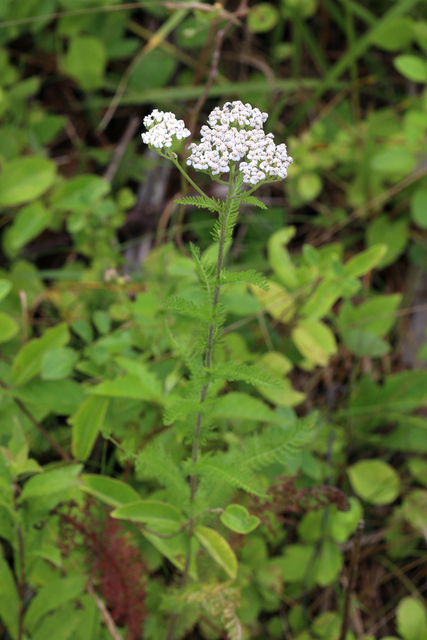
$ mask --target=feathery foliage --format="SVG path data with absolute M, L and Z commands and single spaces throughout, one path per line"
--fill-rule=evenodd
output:
M 176 199 L 175 201 L 176 203 L 190 206 L 194 206 L 202 209 L 206 209 L 212 212 L 216 212 L 221 214 L 223 211 L 223 203 L 218 199 L 210 198 L 206 196 L 205 197 L 199 196 L 188 196 Z
M 254 285 L 257 286 L 267 292 L 269 289 L 266 278 L 260 273 L 255 270 L 251 269 L 238 272 L 231 272 L 225 269 L 222 269 L 220 277 L 220 284 L 228 284 L 236 282 L 249 282 Z

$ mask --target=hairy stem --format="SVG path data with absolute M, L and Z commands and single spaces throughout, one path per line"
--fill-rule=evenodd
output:
M 221 215 L 221 223 L 218 247 L 218 255 L 216 268 L 215 287 L 213 292 L 212 301 L 213 322 L 209 324 L 208 333 L 207 345 L 205 357 L 205 368 L 210 369 L 212 365 L 214 340 L 217 323 L 215 321 L 221 288 L 220 279 L 224 261 L 224 250 L 227 231 L 227 220 L 234 173 L 232 170 L 229 180 L 229 189 L 226 203 L 225 210 Z M 188 527 L 189 547 L 185 562 L 180 584 L 181 588 L 185 587 L 189 575 L 191 560 L 191 540 L 194 533 L 194 521 L 193 514 L 191 514 Z M 195 465 L 198 459 L 200 446 L 200 439 L 202 424 L 202 415 L 200 412 L 197 416 L 192 447 L 192 461 Z M 174 636 L 179 614 L 173 614 L 170 619 L 166 640 L 172 640 Z M 193 473 L 190 478 L 191 500 L 191 504 L 193 507 L 197 491 L 197 473 Z M 202 388 L 200 396 L 200 404 L 204 403 L 206 399 L 209 387 L 209 380 Z M 180 167 L 181 172 L 186 175 L 185 171 Z M 199 192 L 201 191 L 196 187 Z

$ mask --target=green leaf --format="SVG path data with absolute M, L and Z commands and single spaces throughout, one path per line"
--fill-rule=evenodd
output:
M 322 181 L 319 175 L 315 173 L 309 172 L 311 173 L 305 173 L 298 177 L 296 184 L 297 193 L 304 202 L 309 202 L 317 198 L 317 196 L 321 193 L 323 186 Z
M 376 46 L 386 51 L 396 51 L 404 49 L 410 43 L 413 38 L 413 28 L 414 22 L 410 19 L 401 16 L 380 22 L 371 32 L 370 41 Z
M 160 382 L 154 374 L 148 372 L 144 379 L 132 373 L 127 374 L 118 377 L 112 380 L 106 380 L 98 385 L 90 388 L 87 392 L 95 395 L 106 396 L 114 398 L 124 398 L 144 400 L 148 400 L 159 403 L 163 403 L 162 390 Z
M 77 361 L 79 357 L 77 352 L 74 349 L 66 347 L 59 347 L 59 348 L 51 350 L 44 354 L 41 364 L 41 378 L 44 380 L 60 380 L 66 378 L 71 374 L 74 365 Z
M 51 202 L 55 209 L 62 211 L 84 212 L 89 211 L 106 195 L 109 193 L 111 187 L 109 183 L 100 176 L 92 175 L 80 175 L 67 181 L 56 189 L 52 195 Z
M 325 540 L 321 545 L 320 554 L 316 564 L 316 582 L 323 587 L 334 582 L 341 572 L 343 561 L 343 557 L 341 552 L 335 543 L 329 540 Z
M 427 530 L 427 491 L 423 489 L 417 489 L 412 491 L 406 496 L 402 506 L 401 512 L 404 518 L 414 529 L 418 529 L 422 536 L 424 537 Z
M 80 623 L 84 613 L 82 609 L 79 610 L 75 607 L 71 605 L 61 605 L 60 608 L 47 616 L 37 625 L 34 633 L 31 637 L 31 640 L 46 640 L 46 638 L 55 638 L 55 640 L 67 640 L 78 637 L 75 633 L 76 629 Z
M 47 330 L 41 338 L 31 340 L 22 347 L 15 358 L 12 368 L 12 376 L 16 386 L 22 386 L 37 375 L 41 368 L 43 356 L 49 351 L 64 346 L 69 340 L 69 331 L 66 324 L 60 324 Z
M 2 548 L 0 548 L 0 618 L 7 628 L 12 640 L 17 640 L 18 636 L 18 626 L 19 614 L 21 606 L 20 600 L 17 589 L 16 583 L 8 563 L 4 557 Z
M 12 226 L 9 228 L 7 236 L 7 247 L 13 252 L 17 252 L 30 241 L 35 238 L 45 229 L 49 226 L 52 220 L 52 211 L 46 208 L 40 201 L 30 203 L 19 211 L 14 218 Z
M 124 505 L 114 510 L 110 515 L 114 518 L 128 520 L 148 525 L 151 527 L 161 527 L 162 531 L 175 531 L 179 529 L 185 519 L 179 510 L 171 504 L 154 500 L 141 500 Z
M 165 539 L 148 532 L 142 528 L 141 532 L 144 537 L 163 555 L 181 571 L 183 571 L 185 563 L 185 559 L 187 555 L 189 546 L 188 537 L 188 533 L 184 532 Z M 189 574 L 193 580 L 197 580 L 197 570 L 195 554 L 193 554 L 191 558 Z
M 26 611 L 24 620 L 25 628 L 29 633 L 33 634 L 39 621 L 52 610 L 54 610 L 63 604 L 72 600 L 79 598 L 85 591 L 86 578 L 83 574 L 82 576 L 74 576 L 55 580 L 42 587 L 30 602 Z
M 0 175 L 0 206 L 16 206 L 35 199 L 39 197 L 53 184 L 56 173 L 56 167 L 55 163 L 45 158 L 32 156 L 16 158 L 3 165 L 3 169 Z
M 408 233 L 408 222 L 404 219 L 393 221 L 390 220 L 386 214 L 375 219 L 368 225 L 366 238 L 368 246 L 373 246 L 379 243 L 387 244 L 388 251 L 377 266 L 381 269 L 393 263 L 403 252 L 409 240 Z
M 72 426 L 72 442 L 71 446 L 73 455 L 76 459 L 84 461 L 87 460 L 91 453 L 97 437 L 104 423 L 105 417 L 110 400 L 104 397 L 92 396 L 85 400 L 74 415 L 69 418 L 69 421 Z
M 288 251 L 284 248 L 294 236 L 296 231 L 295 227 L 286 227 L 274 233 L 268 240 L 268 256 L 269 262 L 276 275 L 285 286 L 295 290 L 299 284 L 294 266 Z
M 77 478 L 84 466 L 79 464 L 49 471 L 46 471 L 40 475 L 34 476 L 26 482 L 20 497 L 21 501 L 42 497 L 66 491 L 73 487 L 79 486 Z
M 427 640 L 427 613 L 424 604 L 414 597 L 404 597 L 399 603 L 396 614 L 397 628 L 401 636 L 406 640 Z
M 194 532 L 196 537 L 209 554 L 226 572 L 232 580 L 235 580 L 237 576 L 238 564 L 236 556 L 228 543 L 218 532 L 211 528 L 199 525 L 195 527 Z
M 411 217 L 414 223 L 418 225 L 422 229 L 427 229 L 427 189 L 423 188 L 418 188 L 412 195 L 410 205 Z
M 215 400 L 209 409 L 209 414 L 216 418 L 235 420 L 280 423 L 283 421 L 280 416 L 270 409 L 264 402 L 245 393 L 230 392 Z
M 401 146 L 384 148 L 373 156 L 370 163 L 373 170 L 378 173 L 388 175 L 405 175 L 410 173 L 414 168 L 416 160 L 413 152 L 409 149 Z
M 354 329 L 346 330 L 342 332 L 343 341 L 347 348 L 355 355 L 359 357 L 369 356 L 370 357 L 381 357 L 389 353 L 391 348 L 389 344 L 374 333 L 363 329 L 355 328 Z
M 281 568 L 284 580 L 288 583 L 293 583 L 302 581 L 307 574 L 307 571 L 312 561 L 314 548 L 315 547 L 307 545 L 296 544 L 294 545 L 287 545 L 285 548 L 284 557 L 280 558 L 276 560 Z
M 378 265 L 387 253 L 387 245 L 383 244 L 377 244 L 362 252 L 356 255 L 346 262 L 344 266 L 344 272 L 347 277 L 359 277 L 370 271 Z
M 9 293 L 12 288 L 12 285 L 10 281 L 5 279 L 0 279 L 0 301 L 4 299 Z
M 395 323 L 397 317 L 396 312 L 401 302 L 402 298 L 401 294 L 393 294 L 391 295 L 383 295 L 373 296 L 361 303 L 357 306 L 353 306 L 350 301 L 345 301 L 341 306 L 338 318 L 339 327 L 343 334 L 352 329 L 361 329 L 382 338 L 388 333 Z
M 420 458 L 416 457 L 412 458 L 408 461 L 408 466 L 410 471 L 412 475 L 416 480 L 416 481 L 425 486 L 427 486 L 427 461 Z
M 347 471 L 353 490 L 365 501 L 375 505 L 389 504 L 395 501 L 399 495 L 400 489 L 400 479 L 395 469 L 388 464 L 381 460 L 361 460 L 348 468 Z
M 282 286 L 273 281 L 266 281 L 267 286 L 261 289 L 255 286 L 251 286 L 251 290 L 264 309 L 275 319 L 283 323 L 289 322 L 295 314 L 295 301 L 293 296 Z
M 178 198 L 174 201 L 178 204 L 181 204 L 189 206 L 194 206 L 202 209 L 206 209 L 212 212 L 223 213 L 223 208 L 222 204 L 220 200 L 216 200 L 212 198 L 199 196 L 186 196 L 188 197 Z
M 252 205 L 264 210 L 267 210 L 267 206 L 261 201 L 257 198 L 251 195 L 247 195 L 241 198 L 241 203 Z
M 6 342 L 13 338 L 18 332 L 19 328 L 18 324 L 16 322 L 10 315 L 0 311 L 0 343 Z
M 93 36 L 79 36 L 72 37 L 63 65 L 64 71 L 76 80 L 84 91 L 91 91 L 102 87 L 105 69 L 107 61 L 107 54 L 103 43 L 100 39 Z
M 255 33 L 262 33 L 270 31 L 275 27 L 279 19 L 279 12 L 275 6 L 268 2 L 257 3 L 250 11 L 247 16 L 247 26 L 250 32 Z
M 260 522 L 259 518 L 255 516 L 251 516 L 245 507 L 237 504 L 230 504 L 221 515 L 220 518 L 221 522 L 228 528 L 233 531 L 242 534 L 247 534 L 256 529 Z
M 311 362 L 321 366 L 327 366 L 331 355 L 334 355 L 337 351 L 336 341 L 333 332 L 324 324 L 315 320 L 305 320 L 300 322 L 292 332 L 292 338 L 301 354 Z
M 128 484 L 119 480 L 110 477 L 91 474 L 85 474 L 80 477 L 80 488 L 84 491 L 94 496 L 109 505 L 115 507 L 119 507 L 126 504 L 136 502 L 140 499 L 140 495 Z
M 342 283 L 336 280 L 326 279 L 316 286 L 313 294 L 308 299 L 299 310 L 300 314 L 311 320 L 318 320 L 325 316 L 330 310 L 337 300 L 341 297 L 344 292 L 344 288 Z
M 427 64 L 421 57 L 407 54 L 409 55 L 401 55 L 394 58 L 393 63 L 396 69 L 406 78 L 414 82 L 427 82 Z

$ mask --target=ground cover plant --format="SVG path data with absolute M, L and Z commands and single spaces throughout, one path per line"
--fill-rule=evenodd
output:
M 180 638 L 426 640 L 427 424 L 426 420 L 427 12 L 424 1 L 359 3 L 346 0 L 202 3 L 184 1 L 124 3 L 107 0 L 24 0 L 0 5 L 0 639 L 157 640 Z

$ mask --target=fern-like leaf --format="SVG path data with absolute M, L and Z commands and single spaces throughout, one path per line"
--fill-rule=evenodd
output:
M 213 212 L 222 213 L 223 211 L 223 206 L 222 202 L 218 199 L 210 198 L 206 196 L 205 197 L 199 196 L 187 196 L 185 197 L 176 199 L 175 202 L 181 204 L 192 206 L 199 208 L 206 209 Z
M 251 195 L 246 195 L 248 196 L 243 196 L 241 200 L 242 203 L 251 205 L 256 206 L 261 209 L 266 210 L 267 206 L 261 201 L 255 197 Z
M 170 296 L 164 303 L 165 308 L 169 310 L 181 313 L 181 314 L 196 318 L 206 323 L 212 322 L 212 315 L 210 307 L 206 304 L 199 305 L 182 297 L 176 296 Z
M 208 263 L 201 258 L 200 252 L 200 248 L 190 242 L 190 250 L 196 267 L 196 271 L 198 275 L 199 279 L 207 293 L 210 301 L 212 297 L 212 291 L 214 284 L 214 265 Z
M 265 291 L 269 291 L 269 287 L 266 278 L 260 273 L 252 269 L 242 271 L 233 273 L 223 269 L 221 272 L 220 280 L 221 284 L 227 284 L 235 282 L 249 282 L 254 285 L 259 287 Z
M 280 388 L 280 382 L 271 374 L 263 369 L 255 366 L 245 364 L 238 361 L 229 361 L 224 363 L 220 363 L 211 370 L 211 379 L 214 380 L 222 379 L 229 382 L 236 381 L 243 381 L 252 385 L 262 385 Z

